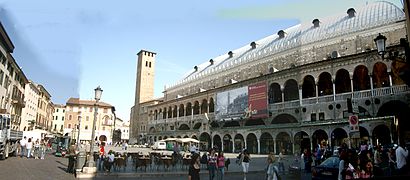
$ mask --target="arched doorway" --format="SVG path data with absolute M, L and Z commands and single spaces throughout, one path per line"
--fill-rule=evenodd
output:
M 329 72 L 324 72 L 319 75 L 318 88 L 318 96 L 332 95 L 333 93 L 333 87 L 332 78 Z
M 200 110 L 200 106 L 198 101 L 195 101 L 194 103 L 193 112 L 194 116 L 195 115 L 199 114 Z
M 179 117 L 181 117 L 185 116 L 185 112 L 184 109 L 184 107 L 185 109 L 184 104 L 180 104 L 179 109 Z
M 246 139 L 247 143 L 246 142 L 247 146 L 247 149 L 249 153 L 256 154 L 258 153 L 258 147 L 257 138 L 255 134 L 251 133 L 249 134 L 248 135 Z
M 309 136 L 306 132 L 302 131 L 300 131 L 296 133 L 294 137 L 295 153 L 298 153 L 299 156 L 303 151 L 304 149 L 308 149 L 312 148 L 310 147 L 311 145 Z
M 305 76 L 303 80 L 302 91 L 302 98 L 306 98 L 315 97 L 316 95 L 316 88 L 315 81 L 313 77 L 314 76 L 309 75 L 307 76 Z
M 280 132 L 276 137 L 276 154 L 280 154 L 279 153 L 284 151 L 286 155 L 287 154 L 293 154 L 292 149 L 292 144 L 291 139 L 289 134 L 285 132 Z
M 410 110 L 409 106 L 405 103 L 401 101 L 397 100 L 393 100 L 383 104 L 379 109 L 378 113 L 377 114 L 378 117 L 389 116 L 394 116 L 397 121 L 397 127 L 394 123 L 394 119 L 391 123 L 393 137 L 392 138 L 395 143 L 397 143 L 400 136 L 400 141 L 403 141 L 400 143 L 406 142 L 410 142 Z
M 231 136 L 229 134 L 225 134 L 227 135 L 224 135 L 223 140 L 224 152 L 230 153 L 233 152 L 233 145 Z
M 335 83 L 336 94 L 344 93 L 349 92 L 351 92 L 351 83 L 350 76 L 349 72 L 345 69 L 339 69 L 336 74 Z
M 269 104 L 278 103 L 278 102 L 282 102 L 282 94 L 280 86 L 278 83 L 272 83 L 269 87 L 269 92 L 268 92 L 269 97 L 268 102 L 269 100 Z
M 200 147 L 199 147 L 201 151 L 208 151 L 211 147 L 211 138 L 209 134 L 205 132 L 201 134 L 200 137 L 199 142 L 200 140 Z
M 284 92 L 284 101 L 290 101 L 299 99 L 299 94 L 298 85 L 296 81 L 297 80 L 292 79 L 285 81 Z
M 345 130 L 341 128 L 337 128 L 333 130 L 331 134 L 331 144 L 333 147 L 337 146 L 339 147 L 344 143 L 348 144 L 347 138 L 348 138 L 347 134 Z
M 387 71 L 387 67 L 384 63 L 380 62 L 378 62 L 374 64 L 373 69 L 373 82 L 374 88 L 376 88 L 389 87 L 390 85 L 389 80 L 389 76 Z
M 373 144 L 376 145 L 383 145 L 390 144 L 391 142 L 390 130 L 389 129 L 386 125 L 382 124 L 377 126 L 373 129 L 373 134 L 372 132 L 373 138 Z
M 260 149 L 261 154 L 269 154 L 270 152 L 274 152 L 274 143 L 273 138 L 270 133 L 265 132 L 264 134 L 263 132 L 260 138 L 260 145 L 261 151 Z
M 360 65 L 355 68 L 353 76 L 353 85 L 354 91 L 358 91 L 370 89 L 370 82 L 369 75 L 367 67 L 363 65 Z
M 234 138 L 234 142 L 235 150 L 236 152 L 240 152 L 245 148 L 244 139 L 242 135 L 240 134 L 236 134 Z
M 209 103 L 209 111 L 210 113 L 214 112 L 214 102 L 213 98 L 210 98 Z
M 328 136 L 326 132 L 323 130 L 319 129 L 315 131 L 312 136 L 312 143 L 313 147 L 311 148 L 318 147 L 318 143 L 319 144 L 326 146 L 327 146 L 328 142 Z
M 208 112 L 208 103 L 206 99 L 205 98 L 202 102 L 201 107 L 201 114 L 203 114 Z
M 219 135 L 215 135 L 213 138 L 213 147 L 216 151 L 217 153 L 220 149 L 221 151 L 222 144 L 221 137 Z

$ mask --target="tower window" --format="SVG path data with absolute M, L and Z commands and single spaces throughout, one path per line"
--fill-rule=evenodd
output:
M 148 61 L 146 61 L 146 68 L 148 65 Z
M 149 66 L 151 69 L 151 62 L 149 62 Z

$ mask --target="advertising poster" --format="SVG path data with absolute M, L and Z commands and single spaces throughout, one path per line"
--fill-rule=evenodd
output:
M 248 118 L 254 119 L 259 118 L 264 118 L 268 117 L 267 92 L 267 86 L 265 82 L 261 82 L 250 86 L 248 88 L 248 110 L 246 116 Z

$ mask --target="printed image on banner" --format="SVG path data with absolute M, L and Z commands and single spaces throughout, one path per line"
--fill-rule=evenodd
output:
M 237 120 L 243 118 L 245 118 L 245 111 L 247 110 L 248 102 L 248 86 L 247 86 L 227 91 L 217 93 L 216 98 L 216 108 L 215 115 L 217 120 Z
M 265 82 L 261 82 L 250 86 L 248 88 L 248 107 L 245 116 L 247 118 L 253 119 L 260 118 L 264 118 L 268 117 L 267 102 L 267 96 L 266 92 L 267 86 Z

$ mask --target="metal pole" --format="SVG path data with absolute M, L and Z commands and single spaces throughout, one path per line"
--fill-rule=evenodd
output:
M 77 140 L 76 144 L 78 152 L 80 149 L 80 136 L 81 122 L 81 116 L 78 116 L 78 120 L 79 122 L 78 127 L 77 131 L 78 130 L 77 136 Z M 78 113 L 81 114 L 81 113 L 82 112 Z
M 94 105 L 94 115 L 92 131 L 91 141 L 90 148 L 90 158 L 89 158 L 87 163 L 87 167 L 95 167 L 94 157 L 94 153 L 95 137 L 95 130 L 97 117 L 97 113 L 98 109 L 97 106 L 98 100 L 96 100 L 96 103 Z

